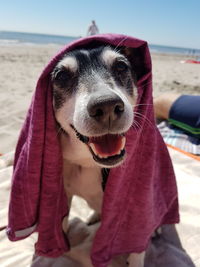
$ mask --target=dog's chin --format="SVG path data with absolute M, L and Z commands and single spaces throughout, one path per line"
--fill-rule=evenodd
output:
M 94 160 L 99 166 L 107 168 L 112 168 L 117 166 L 121 164 L 124 160 L 126 152 L 125 151 L 125 145 L 126 139 L 124 133 L 120 134 L 107 134 L 100 136 L 92 136 L 88 137 L 83 135 L 79 132 L 76 129 L 73 125 L 70 125 L 72 129 L 73 129 L 75 133 L 77 138 L 87 146 Z

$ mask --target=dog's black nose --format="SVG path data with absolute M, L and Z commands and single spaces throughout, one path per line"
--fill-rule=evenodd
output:
M 100 122 L 113 121 L 117 119 L 121 116 L 124 111 L 124 103 L 120 97 L 118 95 L 114 94 L 104 95 L 100 96 L 94 95 L 89 101 L 87 107 L 88 112 L 90 116 L 91 117 Z

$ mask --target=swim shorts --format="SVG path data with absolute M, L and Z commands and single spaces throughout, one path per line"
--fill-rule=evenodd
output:
M 176 127 L 180 128 L 190 134 L 194 135 L 199 138 L 200 136 L 200 96 L 188 95 L 182 95 L 174 102 L 170 110 L 169 115 L 169 123 Z

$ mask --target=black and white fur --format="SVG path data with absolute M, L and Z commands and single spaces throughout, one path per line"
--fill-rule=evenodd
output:
M 58 123 L 58 128 L 63 156 L 63 168 L 64 184 L 70 206 L 72 197 L 76 195 L 83 197 L 94 210 L 100 215 L 103 196 L 102 183 L 102 168 L 112 168 L 121 164 L 124 160 L 126 154 L 125 147 L 125 139 L 124 135 L 132 125 L 134 120 L 134 116 L 133 109 L 136 102 L 137 94 L 136 88 L 133 83 L 135 79 L 131 64 L 125 54 L 125 50 L 121 52 L 109 46 L 100 46 L 100 47 L 89 49 L 77 49 L 66 54 L 57 64 L 52 73 L 53 95 L 53 105 L 56 119 Z M 106 136 L 109 136 L 109 143 L 114 138 L 120 138 L 120 144 L 115 154 L 99 153 L 92 141 Z M 133 262 L 131 266 L 143 266 L 142 261 L 143 256 L 132 254 Z M 67 230 L 66 224 L 64 227 L 67 232 Z

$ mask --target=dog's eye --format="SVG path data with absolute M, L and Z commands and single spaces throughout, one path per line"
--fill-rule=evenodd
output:
M 62 70 L 58 71 L 56 74 L 55 72 L 54 80 L 57 81 L 64 82 L 68 80 L 69 79 L 69 75 L 68 71 L 64 70 Z
M 126 72 L 128 69 L 128 65 L 123 61 L 119 61 L 115 63 L 114 68 L 117 72 Z

